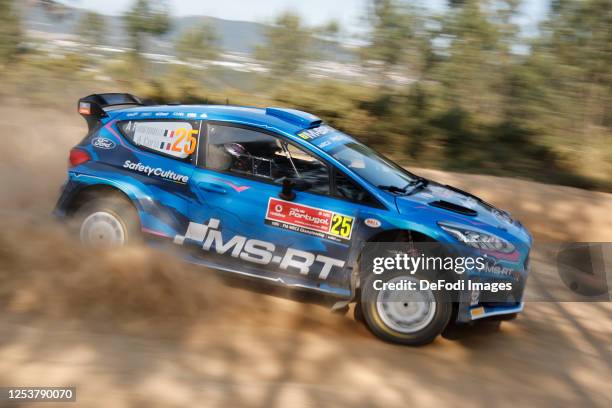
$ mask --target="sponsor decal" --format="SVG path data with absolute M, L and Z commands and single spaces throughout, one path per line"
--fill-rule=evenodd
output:
M 169 112 L 156 112 L 155 115 L 157 117 L 162 117 L 169 116 Z
M 345 266 L 345 261 L 288 247 L 284 252 L 278 255 L 276 245 L 270 242 L 248 238 L 240 235 L 236 235 L 224 241 L 220 228 L 220 223 L 218 219 L 211 218 L 207 224 L 202 224 L 190 222 L 185 235 L 175 235 L 174 244 L 183 245 L 186 240 L 194 241 L 201 245 L 203 250 L 220 254 L 226 254 L 234 258 L 261 265 L 275 264 L 282 271 L 297 271 L 302 275 L 308 275 L 312 266 L 316 264 L 319 270 L 318 278 L 325 281 L 334 267 L 341 268 Z
M 133 112 L 126 114 L 126 117 L 134 117 L 139 115 L 139 112 Z
M 200 118 L 207 118 L 207 114 L 206 113 L 202 113 L 201 115 L 200 113 Z
M 517 281 L 521 279 L 521 276 L 519 272 L 507 267 L 502 266 L 496 261 L 493 263 L 487 262 L 480 268 L 478 268 L 478 271 L 483 274 L 486 274 L 500 276 L 511 277 Z M 489 259 L 488 255 L 484 255 L 485 258 Z
M 166 170 L 162 168 L 158 167 L 153 167 L 140 163 L 134 163 L 129 160 L 126 160 L 123 165 L 124 168 L 148 175 L 149 177 L 154 176 L 170 181 L 182 184 L 186 184 L 190 177 L 180 174 L 176 173 L 171 170 Z
M 197 141 L 196 137 L 199 131 L 191 128 L 191 124 L 184 122 L 136 122 L 135 126 L 133 139 L 136 144 L 179 158 L 186 158 L 195 151 L 197 145 Z
M 365 225 L 371 228 L 378 228 L 381 226 L 381 222 L 378 220 L 373 218 L 369 218 L 364 221 Z
M 92 139 L 91 143 L 93 147 L 100 149 L 107 150 L 113 149 L 116 147 L 116 143 L 113 141 L 107 138 L 103 137 L 97 137 L 93 139 Z
M 185 113 L 181 112 L 175 112 L 174 111 L 173 116 L 182 117 L 186 116 L 185 115 Z
M 319 139 L 313 142 L 317 146 L 322 149 L 330 148 L 336 145 L 345 142 L 349 142 L 350 138 L 343 134 L 339 133 L 337 134 L 331 135 L 319 140 Z
M 307 206 L 274 198 L 270 198 L 268 204 L 265 222 L 268 225 L 315 236 L 339 242 L 346 242 L 350 241 L 354 219 L 353 217 L 323 209 Z
M 307 129 L 302 131 L 298 133 L 298 136 L 305 140 L 309 141 L 325 135 L 334 131 L 334 129 L 326 125 L 324 125 L 311 129 Z
M 188 113 L 185 115 L 189 118 L 196 118 L 197 116 L 197 114 L 195 113 Z
M 474 306 L 478 305 L 480 296 L 480 290 L 474 289 L 476 290 L 472 290 L 470 296 L 470 306 Z

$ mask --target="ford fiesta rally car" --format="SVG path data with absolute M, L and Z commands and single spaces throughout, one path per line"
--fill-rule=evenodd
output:
M 196 105 L 152 105 L 130 94 L 94 94 L 81 99 L 77 109 L 90 126 L 87 136 L 70 151 L 68 177 L 54 211 L 59 218 L 74 220 L 83 243 L 97 245 L 122 244 L 138 239 L 153 244 L 166 243 L 176 248 L 184 260 L 226 272 L 296 289 L 310 291 L 332 300 L 333 309 L 341 309 L 356 300 L 356 316 L 376 335 L 388 341 L 413 345 L 429 343 L 451 323 L 464 323 L 493 316 L 511 318 L 523 309 L 522 297 L 532 239 L 524 227 L 505 212 L 461 190 L 430 181 L 410 173 L 353 138 L 329 126 L 311 114 L 291 109 Z M 481 300 L 477 290 L 464 290 L 450 302 L 441 291 L 419 290 L 417 298 L 373 290 L 373 281 L 396 281 L 425 276 L 418 271 L 377 275 L 359 265 L 362 253 L 369 244 L 384 242 L 450 244 L 460 252 L 488 251 L 495 264 L 506 272 L 486 279 L 516 282 L 513 295 L 495 303 Z M 457 277 L 437 275 L 451 282 Z

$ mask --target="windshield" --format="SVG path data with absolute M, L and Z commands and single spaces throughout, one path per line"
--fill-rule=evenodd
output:
M 418 179 L 413 175 L 368 147 L 355 141 L 350 142 L 334 147 L 329 153 L 337 160 L 352 170 L 367 181 L 375 186 L 385 188 L 394 188 L 400 190 L 404 190 L 410 185 L 415 183 Z

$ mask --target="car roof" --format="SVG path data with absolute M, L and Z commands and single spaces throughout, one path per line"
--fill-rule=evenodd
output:
M 266 108 L 226 105 L 156 105 L 152 106 L 144 106 L 116 109 L 107 112 L 113 120 L 131 119 L 189 119 L 193 120 L 200 119 L 224 121 L 270 129 L 293 135 L 300 130 L 317 126 L 322 123 L 321 119 L 309 113 L 293 109 L 271 107 Z

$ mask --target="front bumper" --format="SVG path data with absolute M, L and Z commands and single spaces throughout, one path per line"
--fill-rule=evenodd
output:
M 513 270 L 509 276 L 500 277 L 486 276 L 478 276 L 475 280 L 481 282 L 485 282 L 512 283 L 513 287 L 511 291 L 505 292 L 499 292 L 495 295 L 478 292 L 466 291 L 460 295 L 460 299 L 457 316 L 457 322 L 463 323 L 495 316 L 508 315 L 522 312 L 524 305 L 524 293 L 529 272 L 529 263 L 527 260 L 520 268 Z
M 524 307 L 524 302 L 517 302 L 517 305 L 512 305 L 486 306 L 482 306 L 478 305 L 470 307 L 469 312 L 471 321 L 477 320 L 490 317 L 511 314 L 522 312 Z

